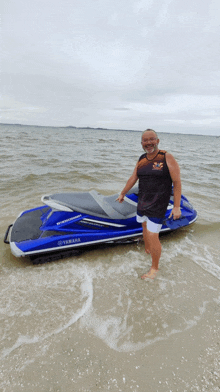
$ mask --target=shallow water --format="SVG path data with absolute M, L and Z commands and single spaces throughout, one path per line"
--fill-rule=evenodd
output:
M 40 199 L 43 194 L 94 189 L 105 194 L 117 193 L 122 189 L 141 153 L 140 132 L 95 130 L 66 128 L 49 128 L 0 125 L 1 151 L 0 158 L 1 166 L 0 189 L 2 202 L 1 217 L 1 310 L 1 342 L 0 351 L 3 378 L 0 382 L 2 391 L 32 390 L 37 391 L 62 391 L 70 385 L 63 387 L 58 379 L 63 380 L 65 368 L 70 383 L 69 367 L 73 349 L 75 354 L 73 363 L 77 364 L 76 346 L 85 357 L 80 364 L 81 368 L 75 374 L 71 382 L 78 386 L 77 391 L 116 390 L 139 390 L 130 379 L 128 384 L 121 379 L 121 384 L 104 380 L 95 386 L 99 376 L 92 376 L 93 386 L 81 386 L 77 377 L 91 373 L 92 364 L 85 362 L 87 348 L 82 343 L 82 337 L 118 355 L 142 354 L 147 349 L 166 342 L 199 326 L 209 312 L 211 307 L 218 311 L 220 271 L 219 243 L 220 223 L 219 147 L 220 139 L 216 137 L 172 134 L 160 134 L 160 147 L 172 153 L 180 164 L 182 177 L 183 191 L 198 212 L 198 220 L 191 226 L 161 237 L 163 249 L 158 276 L 153 282 L 143 282 L 140 277 L 150 265 L 150 257 L 145 255 L 143 243 L 120 245 L 114 247 L 93 249 L 61 261 L 35 266 L 25 259 L 16 259 L 3 241 L 4 234 L 9 224 L 13 222 L 20 211 L 40 205 Z M 47 368 L 47 376 L 43 373 L 44 363 L 54 363 L 58 361 L 64 363 L 59 369 Z M 28 377 L 32 369 L 44 376 L 39 382 Z M 213 349 L 212 362 L 217 361 L 217 351 Z M 74 338 L 74 342 L 68 346 L 67 341 Z M 53 382 L 56 373 L 58 380 Z M 49 387 L 46 380 L 51 380 Z M 124 374 L 126 381 L 129 376 Z

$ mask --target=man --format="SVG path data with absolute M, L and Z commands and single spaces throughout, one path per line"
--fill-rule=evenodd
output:
M 174 220 L 180 218 L 181 214 L 180 206 L 181 194 L 181 182 L 179 165 L 171 154 L 158 148 L 159 140 L 155 131 L 151 129 L 147 129 L 142 135 L 141 143 L 145 153 L 139 159 L 132 174 L 118 198 L 119 203 L 124 202 L 124 197 L 139 179 L 139 191 L 137 211 L 137 221 L 142 223 L 145 248 L 146 253 L 151 254 L 152 261 L 152 265 L 148 273 L 143 275 L 142 279 L 150 278 L 154 279 L 158 270 L 159 262 L 161 254 L 161 244 L 159 238 L 159 232 L 161 228 L 170 198 L 171 191 L 173 183 L 174 201 L 174 206 L 170 215 Z

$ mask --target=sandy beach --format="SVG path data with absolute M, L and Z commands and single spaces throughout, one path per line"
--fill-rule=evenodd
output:
M 38 319 L 32 316 L 32 327 L 28 330 L 38 330 L 38 337 L 34 334 L 22 340 L 21 334 L 12 349 L 3 351 L 2 360 L 2 392 L 18 391 L 49 392 L 77 391 L 82 392 L 113 391 L 151 392 L 168 391 L 176 392 L 191 391 L 218 391 L 220 387 L 220 360 L 219 347 L 220 343 L 219 326 L 220 322 L 219 305 L 219 280 L 196 265 L 185 260 L 183 266 L 179 257 L 179 282 L 168 282 L 166 267 L 163 263 L 155 281 L 141 281 L 140 276 L 141 270 L 137 268 L 130 273 L 123 263 L 119 265 L 122 275 L 114 276 L 114 264 L 111 273 L 107 273 L 107 267 L 104 268 L 94 282 L 93 303 L 84 315 L 69 326 L 67 325 L 59 330 L 55 328 L 56 322 L 53 313 L 47 321 L 47 328 L 39 336 L 41 317 Z M 113 305 L 112 297 L 115 293 L 122 317 L 114 320 L 109 317 L 110 309 Z M 26 329 L 24 318 L 18 318 L 11 340 L 21 331 Z M 174 300 L 177 305 L 173 313 L 158 310 L 164 301 L 170 309 Z M 35 266 L 35 270 L 40 276 L 43 268 L 44 274 L 51 273 L 52 264 L 48 266 Z M 118 295 L 118 284 L 122 292 L 129 291 L 130 303 Z M 140 306 L 147 293 L 150 300 L 146 306 Z M 94 251 L 93 256 L 100 257 L 100 251 Z M 96 268 L 100 270 L 99 260 L 96 260 Z M 90 274 L 88 261 L 85 269 Z M 118 251 L 124 252 L 124 247 L 119 247 Z M 31 267 L 26 266 L 26 274 Z M 40 295 L 36 303 L 43 299 Z M 80 257 L 76 263 L 79 267 Z M 97 282 L 102 277 L 102 283 Z M 149 322 L 143 322 L 148 319 L 150 313 Z M 161 333 L 161 328 L 166 332 Z M 87 290 L 89 284 L 87 279 Z M 58 298 L 53 300 L 59 302 Z

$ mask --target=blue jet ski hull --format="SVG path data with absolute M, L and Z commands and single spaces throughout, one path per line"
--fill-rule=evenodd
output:
M 124 203 L 118 203 L 116 200 L 119 194 L 108 196 L 104 196 L 95 191 L 87 192 L 78 192 L 57 194 L 48 196 L 43 196 L 42 200 L 46 205 L 22 212 L 13 224 L 9 226 L 5 236 L 5 242 L 10 244 L 11 250 L 16 257 L 27 256 L 32 256 L 40 254 L 45 254 L 49 252 L 59 252 L 65 250 L 76 249 L 103 244 L 123 243 L 133 241 L 142 236 L 142 226 L 136 220 L 136 212 L 138 197 L 138 189 L 134 188 L 126 195 Z M 197 213 L 189 202 L 186 197 L 182 195 L 181 202 L 182 219 L 175 221 L 168 219 L 171 210 L 173 206 L 173 196 L 171 195 L 170 201 L 162 228 L 160 232 L 165 232 L 177 229 L 188 225 L 194 222 L 197 218 Z

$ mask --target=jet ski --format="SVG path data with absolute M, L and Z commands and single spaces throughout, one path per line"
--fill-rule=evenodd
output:
M 136 214 L 138 198 L 138 187 L 133 187 L 125 197 L 123 204 L 116 201 L 118 194 L 107 196 L 101 194 L 94 190 L 87 192 L 60 193 L 42 196 L 41 201 L 45 204 L 39 207 L 22 212 L 13 224 L 8 227 L 5 235 L 4 242 L 10 244 L 11 252 L 17 257 L 28 256 L 33 260 L 40 255 L 47 255 L 52 253 L 80 249 L 90 246 L 98 246 L 102 244 L 109 244 L 130 242 L 136 240 L 142 236 L 142 225 L 136 221 Z M 181 219 L 175 220 L 168 219 L 173 206 L 173 195 L 171 195 L 161 232 L 165 232 L 178 229 L 193 223 L 197 218 L 197 213 L 184 195 L 181 196 L 181 210 L 182 214 Z

